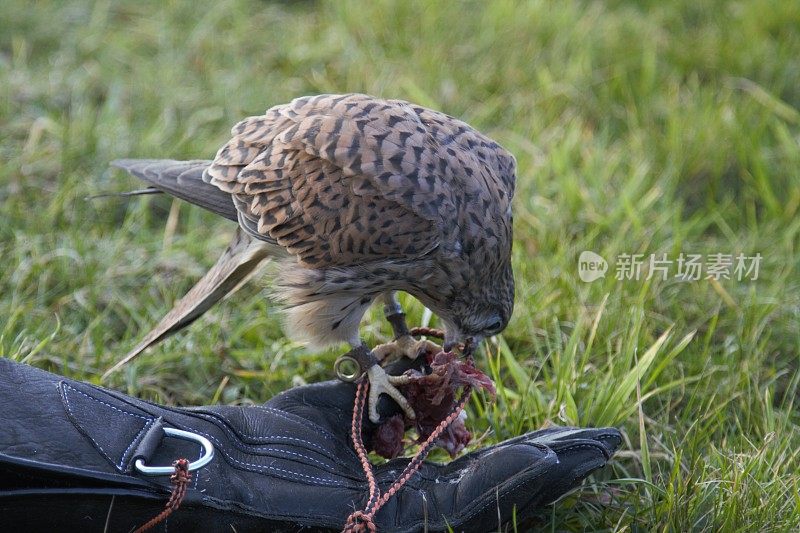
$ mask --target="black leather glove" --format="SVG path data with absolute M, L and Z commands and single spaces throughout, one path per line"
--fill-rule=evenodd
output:
M 177 457 L 197 461 L 204 453 L 199 443 L 164 436 L 164 428 L 177 428 L 205 438 L 214 446 L 214 457 L 207 465 L 195 471 L 182 506 L 154 529 L 158 531 L 262 531 L 341 530 L 349 514 L 365 506 L 367 495 L 364 474 L 349 439 L 355 386 L 335 381 L 294 388 L 275 397 L 263 406 L 176 408 L 161 406 L 88 384 L 71 380 L 0 358 L 0 531 L 92 531 L 129 532 L 161 511 L 171 490 L 168 476 L 153 477 L 140 474 L 134 465 L 138 458 L 145 466 L 170 465 Z M 583 429 L 552 427 L 469 453 L 445 465 L 428 462 L 374 517 L 379 531 L 421 531 L 427 526 L 427 531 L 491 531 L 510 519 L 515 506 L 518 520 L 578 485 L 590 472 L 604 465 L 622 440 L 616 429 Z M 382 490 L 389 486 L 408 461 L 398 458 L 374 469 Z

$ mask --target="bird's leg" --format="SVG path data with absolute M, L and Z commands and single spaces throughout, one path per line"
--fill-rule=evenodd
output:
M 366 374 L 370 384 L 368 407 L 369 418 L 374 423 L 378 423 L 380 419 L 377 409 L 377 404 L 381 394 L 387 394 L 400 406 L 408 418 L 415 419 L 415 414 L 409 403 L 396 386 L 408 383 L 410 379 L 407 375 L 395 376 L 389 375 L 379 364 L 375 354 L 362 342 L 353 347 L 347 355 L 355 359 Z
M 409 336 L 409 330 L 406 324 L 405 315 L 400 304 L 395 291 L 389 291 L 382 295 L 384 306 L 383 310 L 385 317 L 392 327 L 395 340 Z
M 405 356 L 413 360 L 420 355 L 429 351 L 437 352 L 441 350 L 440 346 L 428 340 L 416 340 L 410 335 L 405 319 L 405 315 L 394 291 L 388 291 L 382 295 L 384 306 L 384 315 L 392 327 L 394 335 L 394 342 L 377 346 L 374 351 L 376 355 L 383 365 Z

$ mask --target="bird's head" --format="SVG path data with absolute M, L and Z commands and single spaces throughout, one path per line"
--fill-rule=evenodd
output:
M 472 284 L 471 290 L 466 290 L 457 294 L 447 314 L 441 317 L 445 325 L 445 340 L 443 348 L 448 352 L 460 343 L 475 349 L 483 339 L 499 333 L 505 329 L 511 317 L 514 304 L 514 283 L 510 260 L 491 280 L 480 284 Z

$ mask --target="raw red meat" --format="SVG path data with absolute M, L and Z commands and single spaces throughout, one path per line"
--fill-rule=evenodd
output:
M 417 433 L 416 443 L 424 442 L 445 418 L 453 412 L 460 397 L 459 391 L 463 391 L 468 387 L 487 390 L 494 398 L 495 390 L 492 380 L 475 367 L 471 359 L 460 358 L 455 352 L 426 353 L 427 365 L 421 370 L 410 370 L 405 373 L 412 378 L 412 382 L 399 388 L 408 400 L 416 414 L 416 420 L 410 420 L 403 415 L 398 414 L 385 420 L 373 434 L 371 448 L 380 455 L 387 458 L 397 457 L 403 450 L 403 439 L 405 431 L 413 427 Z M 462 413 L 442 434 L 436 441 L 435 445 L 442 448 L 454 458 L 470 441 L 472 436 L 464 424 L 465 417 Z

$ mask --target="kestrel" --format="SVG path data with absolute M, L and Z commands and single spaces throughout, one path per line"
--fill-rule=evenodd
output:
M 505 328 L 513 310 L 514 284 L 510 258 L 512 245 L 512 201 L 515 183 L 515 158 L 496 142 L 451 116 L 400 100 L 385 100 L 361 94 L 329 94 L 297 98 L 288 104 L 272 107 L 263 115 L 246 118 L 232 128 L 232 137 L 211 160 L 119 160 L 111 163 L 150 184 L 146 192 L 165 192 L 239 223 L 235 237 L 219 261 L 133 351 L 116 368 L 162 338 L 187 325 L 248 278 L 267 257 L 278 258 L 277 296 L 286 306 L 286 332 L 317 347 L 346 342 L 370 381 L 369 417 L 377 422 L 377 396 L 386 392 L 413 418 L 413 412 L 396 387 L 404 377 L 387 375 L 378 361 L 386 351 L 370 350 L 361 339 L 358 327 L 367 308 L 378 299 L 404 353 L 412 358 L 420 346 L 409 337 L 396 291 L 408 292 L 439 316 L 446 332 L 444 350 L 449 350 L 461 342 L 473 345 Z

